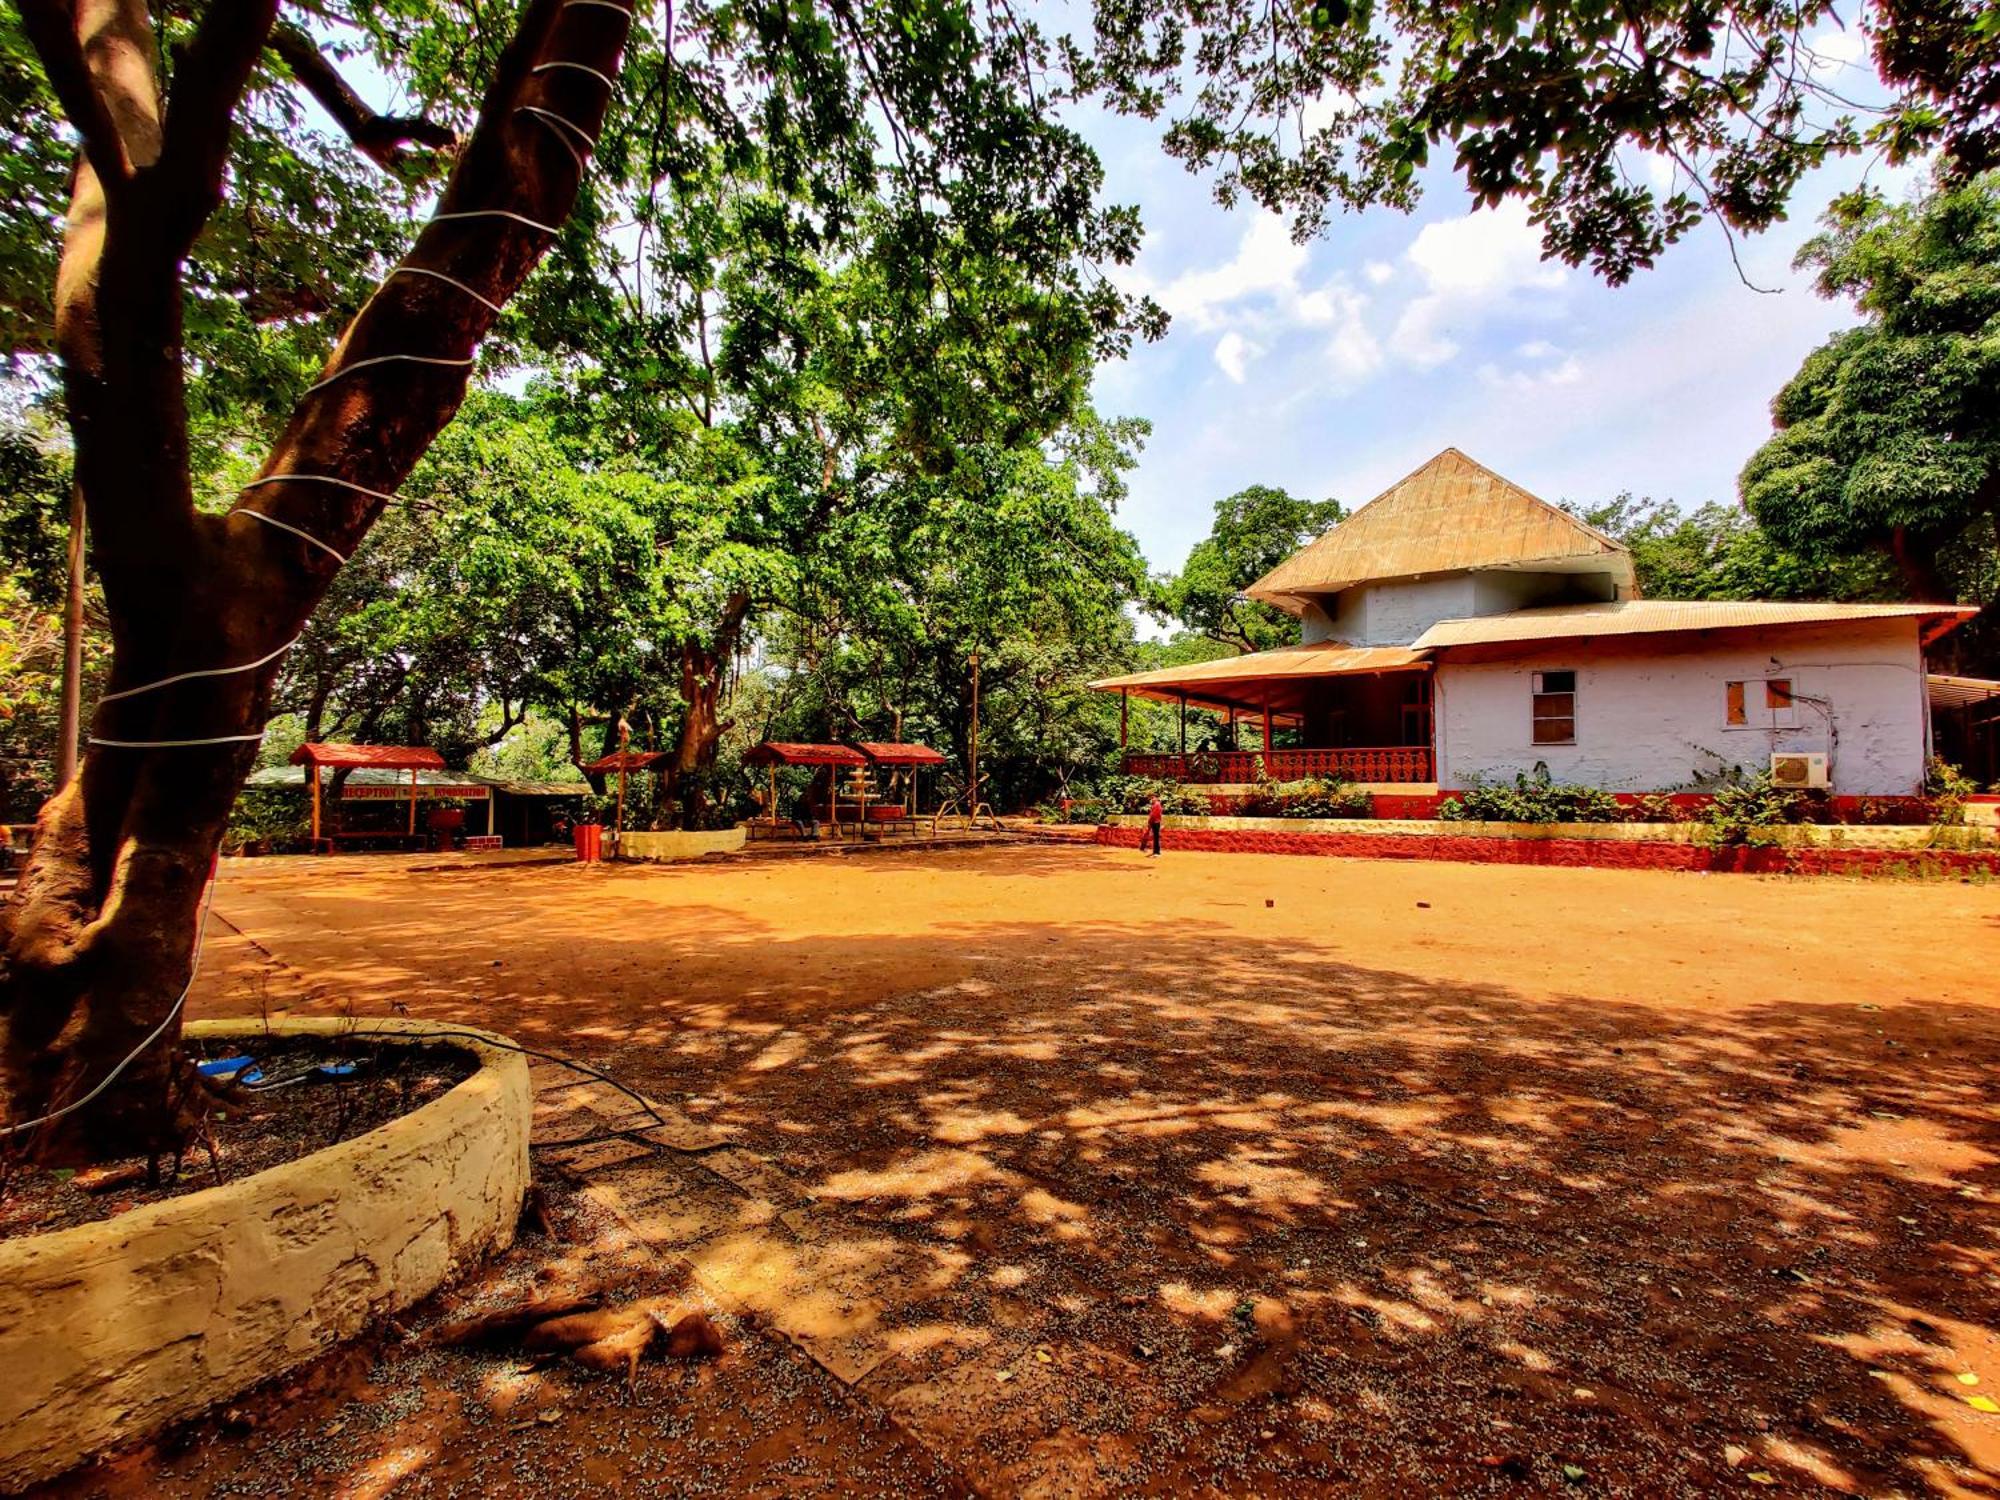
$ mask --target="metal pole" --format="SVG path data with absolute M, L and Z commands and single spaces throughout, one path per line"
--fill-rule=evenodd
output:
M 410 802 L 408 820 L 408 834 L 413 837 L 416 829 L 418 774 L 417 768 L 412 767 L 410 771 Z
M 971 719 L 969 742 L 970 776 L 967 807 L 968 820 L 974 815 L 979 802 L 978 750 L 979 730 L 980 653 L 976 648 L 971 654 L 972 678 Z
M 81 487 L 73 483 L 68 544 L 68 575 L 64 619 L 64 666 L 60 692 L 59 725 L 55 782 L 58 791 L 76 777 L 79 756 L 85 554 L 85 522 Z
M 618 782 L 614 823 L 614 848 L 622 842 L 622 822 L 626 795 L 627 779 L 626 753 L 629 740 L 629 723 L 621 716 L 618 726 L 619 760 L 618 767 Z
M 311 779 L 311 834 L 313 846 L 313 852 L 317 853 L 321 835 L 322 822 L 321 801 L 320 768 L 317 759 L 309 757 L 306 763 L 307 773 Z

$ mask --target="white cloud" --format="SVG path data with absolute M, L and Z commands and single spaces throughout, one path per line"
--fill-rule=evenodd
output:
M 1224 333 L 1215 346 L 1213 353 L 1215 363 L 1232 383 L 1240 385 L 1245 381 L 1249 362 L 1264 352 L 1261 347 L 1251 342 L 1240 333 L 1233 329 Z
M 1313 379 L 1348 385 L 1378 368 L 1384 360 L 1380 343 L 1367 326 L 1370 297 L 1338 276 L 1310 288 L 1304 282 L 1310 258 L 1308 248 L 1293 243 L 1283 219 L 1261 213 L 1250 220 L 1233 257 L 1222 265 L 1190 270 L 1146 287 L 1181 326 L 1219 335 L 1212 351 L 1216 365 L 1233 383 L 1242 384 L 1252 363 L 1287 339 L 1308 331 L 1318 338 L 1328 373 Z
M 1546 340 L 1538 339 L 1529 341 L 1518 346 L 1516 352 L 1521 358 L 1531 360 L 1546 360 L 1554 357 L 1562 352 L 1558 346 Z
M 1364 315 L 1369 301 L 1364 295 L 1347 288 L 1331 287 L 1316 295 L 1325 298 L 1330 308 L 1329 325 L 1333 330 L 1326 344 L 1326 353 L 1337 380 L 1345 385 L 1359 380 L 1379 368 L 1383 360 L 1382 346 L 1368 327 Z
M 1526 206 L 1510 199 L 1495 210 L 1475 210 L 1463 216 L 1425 225 L 1405 255 L 1423 282 L 1426 291 L 1406 306 L 1389 339 L 1390 352 L 1423 369 L 1441 364 L 1458 354 L 1461 340 L 1490 315 L 1504 308 L 1517 293 L 1554 290 L 1565 282 L 1565 268 L 1542 260 L 1540 232 L 1528 221 Z
M 1819 77 L 1830 77 L 1863 60 L 1867 50 L 1866 39 L 1857 31 L 1836 28 L 1814 36 L 1807 42 L 1808 65 L 1812 74 Z
M 1308 257 L 1308 249 L 1292 242 L 1283 220 L 1266 212 L 1255 217 L 1242 238 L 1235 256 L 1222 266 L 1183 273 L 1154 291 L 1155 299 L 1176 319 L 1208 332 L 1224 324 L 1230 309 L 1247 300 L 1262 297 L 1295 297 Z
M 1492 362 L 1482 364 L 1476 373 L 1482 384 L 1491 389 L 1515 392 L 1526 392 L 1576 384 L 1583 376 L 1583 366 L 1573 355 L 1558 364 L 1534 369 L 1503 370 Z M 1553 347 L 1542 345 L 1554 353 Z
M 1395 275 L 1395 267 L 1391 263 L 1377 260 L 1368 262 L 1364 268 L 1364 273 L 1370 284 L 1378 286 L 1383 285 Z

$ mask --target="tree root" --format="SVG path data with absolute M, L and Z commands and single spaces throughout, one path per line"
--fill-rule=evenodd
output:
M 657 1345 L 669 1359 L 718 1358 L 726 1349 L 722 1336 L 705 1314 L 644 1302 L 613 1308 L 600 1307 L 602 1292 L 588 1291 L 540 1298 L 445 1325 L 432 1334 L 433 1342 L 454 1347 L 518 1344 L 526 1352 L 552 1358 L 567 1357 L 589 1369 L 612 1374 L 624 1372 L 628 1389 L 635 1383 L 638 1366 Z

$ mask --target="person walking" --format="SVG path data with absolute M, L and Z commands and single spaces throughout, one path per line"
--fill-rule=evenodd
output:
M 1149 857 L 1158 857 L 1161 851 L 1161 841 L 1163 818 L 1163 805 L 1157 792 L 1151 799 L 1148 815 L 1147 833 L 1150 837 L 1152 846 Z M 1142 837 L 1142 848 L 1145 841 Z

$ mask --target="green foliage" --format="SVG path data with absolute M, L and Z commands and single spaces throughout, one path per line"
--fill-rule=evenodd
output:
M 1346 515 L 1338 500 L 1303 501 L 1278 488 L 1256 484 L 1215 503 L 1212 532 L 1192 548 L 1180 574 L 1161 580 L 1157 590 L 1158 605 L 1191 633 L 1245 652 L 1271 649 L 1296 640 L 1297 622 L 1280 610 L 1242 597 L 1246 588 Z
M 1802 250 L 1799 263 L 1816 267 L 1821 295 L 1851 298 L 1866 320 L 1815 349 L 1773 403 L 1777 433 L 1748 462 L 1740 480 L 1745 504 L 1780 545 L 1810 557 L 1835 558 L 1871 549 L 1893 559 L 1910 598 L 1995 597 L 2000 557 L 1995 534 L 2000 508 L 2000 176 L 1990 176 L 1898 206 L 1863 191 L 1840 200 L 1825 218 L 1826 230 Z
M 52 790 L 59 738 L 70 487 L 69 462 L 40 412 L 31 410 L 0 414 L 0 822 L 30 822 Z M 82 693 L 86 718 L 108 666 L 110 647 L 94 588 L 86 590 Z
M 1329 778 L 1305 778 L 1293 781 L 1262 781 L 1252 793 L 1241 800 L 1241 811 L 1244 816 L 1302 819 L 1363 818 L 1372 816 L 1373 798 L 1367 791 L 1340 780 Z
M 1965 809 L 1968 799 L 1978 790 L 1977 783 L 1960 768 L 1937 757 L 1931 757 L 1926 763 L 1924 794 L 1929 807 L 1932 822 L 1941 826 L 1956 826 L 1965 823 Z
M 1879 553 L 1805 555 L 1785 549 L 1741 507 L 1710 502 L 1692 511 L 1625 492 L 1596 508 L 1568 507 L 1584 521 L 1629 547 L 1641 597 L 1672 600 L 1789 599 L 1855 601 L 1894 598 L 1896 590 L 1893 570 Z
M 1554 782 L 1543 767 L 1532 774 L 1517 773 L 1512 783 L 1479 783 L 1443 803 L 1436 814 L 1445 821 L 1484 821 L 1535 824 L 1566 823 L 1605 823 L 1623 821 L 1626 813 L 1613 794 L 1584 785 Z
M 1694 814 L 1667 793 L 1648 793 L 1635 800 L 1630 809 L 1631 822 L 1676 824 L 1692 821 Z
M 1065 799 L 1053 799 L 1039 805 L 1035 811 L 1039 822 L 1055 824 L 1103 824 L 1120 809 L 1115 803 L 1101 796 L 1085 795 Z
M 306 847 L 310 837 L 310 805 L 295 790 L 249 787 L 240 792 L 223 835 L 222 850 L 225 854 L 298 852 Z
M 1156 796 L 1161 802 L 1163 814 L 1175 816 L 1207 816 L 1212 810 L 1206 795 L 1188 784 L 1176 781 L 1113 775 L 1103 778 L 1097 783 L 1096 794 L 1117 811 L 1128 814 L 1145 813 Z
M 1708 842 L 1723 845 L 1769 846 L 1779 841 L 1774 830 L 1785 825 L 1818 820 L 1812 813 L 1824 806 L 1825 798 L 1814 799 L 1803 791 L 1775 787 L 1767 771 L 1732 780 L 1718 787 L 1704 813 L 1702 834 Z
M 1807 41 L 1832 13 L 1824 0 L 1650 0 L 1612 10 L 1560 0 L 1489 0 L 1430 6 L 1347 3 L 1271 7 L 1209 0 L 1097 0 L 1092 48 L 1069 49 L 1079 82 L 1125 114 L 1172 118 L 1165 146 L 1192 169 L 1215 172 L 1218 200 L 1245 198 L 1293 216 L 1301 234 L 1319 231 L 1338 207 L 1411 203 L 1435 147 L 1451 147 L 1453 169 L 1482 204 L 1523 197 L 1551 255 L 1622 282 L 1708 215 L 1751 233 L 1775 223 L 1802 174 L 1832 157 L 1862 149 L 1871 138 L 1814 66 Z M 1938 89 L 1990 119 L 1982 71 L 1928 66 L 1909 70 L 1890 119 L 1871 139 L 1893 155 L 1919 155 L 1941 140 L 1962 139 L 1928 99 Z M 1668 183 L 1657 189 L 1628 168 L 1631 148 L 1642 147 L 1673 163 Z M 1922 14 L 1915 0 L 1895 0 L 1893 13 Z

